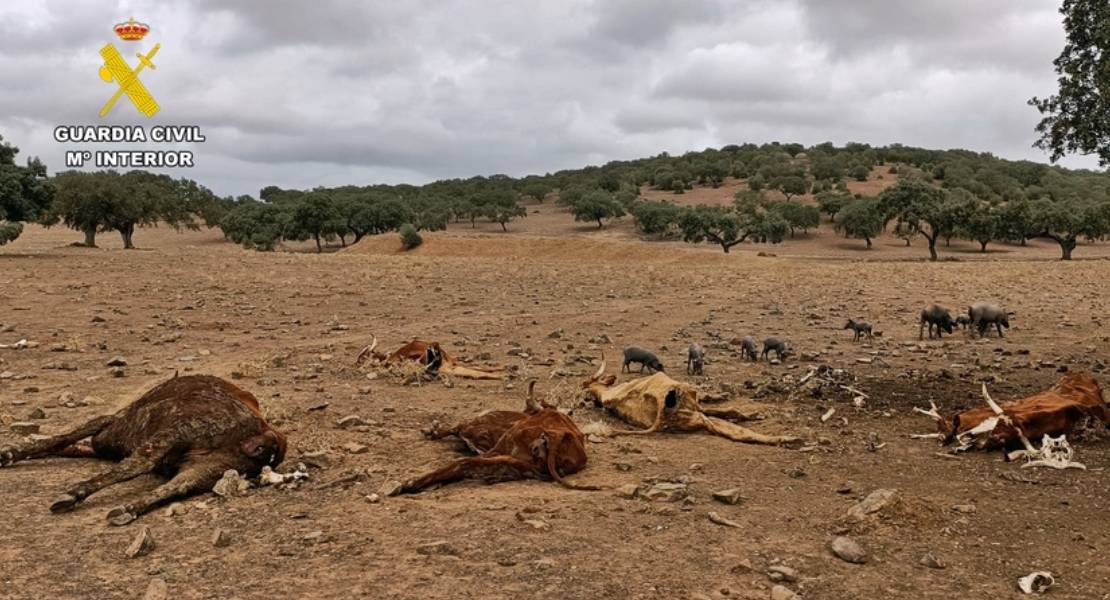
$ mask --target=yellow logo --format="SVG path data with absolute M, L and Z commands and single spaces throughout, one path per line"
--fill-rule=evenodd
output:
M 160 44 L 156 44 L 145 56 L 140 53 L 135 54 L 141 62 L 133 71 L 114 45 L 109 42 L 99 51 L 104 61 L 99 71 L 99 76 L 103 81 L 108 82 L 115 80 L 120 87 L 100 111 L 99 115 L 104 118 L 124 93 L 138 110 L 149 118 L 159 111 L 159 106 L 153 97 L 139 79 L 138 75 L 144 68 L 148 67 L 153 70 L 157 67 L 150 61 L 160 48 Z

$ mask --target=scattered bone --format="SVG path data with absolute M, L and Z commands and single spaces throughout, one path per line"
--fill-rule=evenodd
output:
M 712 522 L 721 525 L 733 528 L 742 528 L 742 525 L 734 521 L 732 521 L 721 516 L 717 512 L 710 511 L 708 514 L 708 519 Z
M 1021 468 L 1044 467 L 1062 470 L 1072 468 L 1083 470 L 1087 468 L 1084 464 L 1074 461 L 1074 451 L 1068 442 L 1065 435 L 1061 435 L 1055 438 L 1046 434 L 1043 438 L 1041 447 L 1038 451 L 1035 459 L 1023 464 Z
M 1052 573 L 1045 571 L 1037 571 L 1018 579 L 1018 587 L 1024 594 L 1043 593 L 1055 584 L 1055 581 Z
M 295 483 L 309 478 L 308 473 L 301 469 L 299 464 L 297 469 L 291 472 L 283 473 L 278 473 L 274 471 L 268 466 L 263 467 L 259 477 L 259 486 L 262 487 L 270 485 L 279 485 Z
M 212 492 L 222 497 L 231 497 L 244 495 L 250 488 L 250 482 L 240 476 L 240 474 L 234 469 L 225 471 L 222 477 L 212 488 Z
M 125 551 L 125 555 L 129 558 L 136 558 L 147 555 L 154 549 L 155 545 L 154 539 L 148 527 L 143 527 L 133 540 Z

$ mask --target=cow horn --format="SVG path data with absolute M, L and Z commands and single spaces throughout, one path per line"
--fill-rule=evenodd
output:
M 377 337 L 372 334 L 372 343 L 361 350 L 356 358 L 356 365 L 361 364 L 365 360 L 367 356 L 371 356 L 378 343 Z
M 536 402 L 534 390 L 537 380 L 533 379 L 529 381 L 528 388 L 528 394 L 526 400 L 526 412 L 532 413 L 533 412 L 538 412 L 541 408 L 540 404 Z
M 999 405 L 995 402 L 988 392 L 987 386 L 984 382 L 982 385 L 982 394 L 985 400 L 988 405 L 996 415 L 1004 415 L 1003 411 Z
M 597 381 L 604 374 L 606 367 L 606 363 L 604 353 L 602 350 L 601 357 L 601 363 L 597 371 L 594 375 L 592 379 Z

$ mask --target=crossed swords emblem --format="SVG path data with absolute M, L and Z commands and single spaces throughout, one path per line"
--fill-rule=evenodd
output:
M 131 68 L 113 44 L 108 43 L 100 50 L 100 54 L 104 60 L 104 65 L 100 66 L 99 75 L 104 82 L 110 82 L 114 79 L 120 87 L 112 97 L 108 100 L 99 113 L 100 117 L 106 116 L 122 95 L 126 94 L 128 98 L 140 112 L 150 118 L 161 109 L 154 98 L 138 78 L 138 74 L 145 68 L 156 69 L 151 60 L 160 48 L 160 44 L 156 44 L 147 54 L 137 53 L 140 63 L 135 69 Z

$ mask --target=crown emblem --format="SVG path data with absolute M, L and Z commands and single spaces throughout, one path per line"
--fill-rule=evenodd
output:
M 116 24 L 114 30 L 120 39 L 127 41 L 139 41 L 149 32 L 150 28 L 147 24 L 135 21 L 132 17 L 127 22 Z

